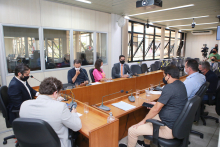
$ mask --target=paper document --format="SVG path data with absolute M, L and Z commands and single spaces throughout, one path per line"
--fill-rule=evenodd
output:
M 125 102 L 121 101 L 117 103 L 113 103 L 112 105 L 116 107 L 125 111 L 127 111 L 136 107 L 137 106 L 134 106 Z
M 150 91 L 151 94 L 161 94 L 163 92 L 161 91 Z
M 83 115 L 77 112 L 77 115 L 80 117 Z
M 100 82 L 96 82 L 94 83 L 89 83 L 92 85 L 102 84 Z

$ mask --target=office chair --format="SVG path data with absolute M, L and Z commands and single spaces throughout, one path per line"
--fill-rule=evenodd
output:
M 144 64 L 141 64 L 141 69 L 142 73 L 143 73 L 147 72 L 148 74 L 149 70 L 149 69 L 146 63 L 142 63 Z
M 200 60 L 199 58 L 198 58 L 194 58 L 199 64 Z
M 51 126 L 46 122 L 42 120 L 38 119 L 26 118 L 18 118 L 14 120 L 12 124 L 15 135 L 21 147 L 61 147 L 60 138 L 59 140 L 58 136 Z
M 151 71 L 157 71 L 158 70 L 155 64 L 152 64 L 150 65 Z
M 89 70 L 91 80 L 93 81 L 91 82 L 95 82 L 95 80 L 93 74 L 94 68 L 93 68 Z
M 6 86 L 2 86 L 0 89 L 0 105 L 2 112 L 3 116 L 5 119 L 6 127 L 8 128 L 12 128 L 12 124 L 9 121 L 9 115 L 7 109 L 7 107 L 9 102 L 8 93 L 7 95 L 8 87 Z M 16 138 L 15 137 L 15 135 L 10 135 L 12 136 L 5 137 L 3 143 L 3 144 L 7 144 L 7 140 L 10 139 Z M 13 110 L 13 112 L 17 114 L 18 117 L 19 110 Z M 18 145 L 17 143 L 16 146 Z
M 159 61 L 155 61 L 155 63 L 154 63 L 159 71 L 161 64 L 161 62 Z
M 142 73 L 141 68 L 139 65 L 131 65 L 130 70 L 133 72 L 131 73 L 137 74 L 135 73 L 140 74 Z
M 202 102 L 203 97 L 209 86 L 209 82 L 205 82 L 199 89 L 196 93 L 195 95 L 199 96 L 201 98 L 201 102 Z M 194 122 L 198 122 L 200 118 L 200 116 L 204 124 L 205 118 L 204 120 L 203 115 L 201 115 L 203 111 L 202 111 L 201 107 L 202 103 L 201 103 L 200 104 L 197 110 L 195 117 Z M 191 130 L 191 133 L 194 134 L 201 136 L 199 137 L 202 138 L 204 137 L 203 133 L 193 130 Z
M 153 141 L 153 143 L 159 146 L 172 147 L 176 147 L 180 146 L 183 147 L 187 147 L 189 142 L 189 134 L 192 127 L 193 122 L 195 114 L 201 101 L 201 98 L 198 96 L 194 96 L 194 97 L 189 100 L 188 100 L 181 113 L 174 124 L 172 129 L 172 133 L 175 138 L 173 139 L 168 139 L 160 138 L 159 135 L 159 130 L 160 126 L 164 126 L 166 125 L 162 122 L 157 120 L 151 119 L 149 119 L 145 122 L 151 122 L 153 125 L 153 135 L 144 135 L 144 138 L 149 140 Z
M 62 84 L 63 86 L 62 90 L 66 90 L 66 89 L 71 87 L 71 89 L 74 88 L 74 84 L 68 83 L 64 84 Z

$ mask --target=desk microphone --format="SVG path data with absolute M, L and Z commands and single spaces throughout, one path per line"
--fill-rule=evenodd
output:
M 113 95 L 119 93 L 123 93 L 124 91 L 125 90 L 121 90 L 121 91 L 107 95 L 103 96 L 102 99 L 102 104 L 97 108 L 99 108 L 106 111 L 110 111 L 110 108 L 104 105 L 103 104 L 103 98 L 107 96 Z
M 90 86 L 90 84 L 91 86 L 90 81 L 88 77 L 84 72 L 82 68 L 83 75 L 84 74 L 88 80 L 89 83 L 85 86 Z M 81 71 L 81 68 L 80 69 Z
M 32 78 L 33 78 L 38 81 L 40 82 L 42 81 L 40 81 L 32 76 L 32 75 L 29 76 Z
M 162 91 L 163 88 L 160 86 L 160 84 L 162 80 L 161 81 L 160 79 L 159 84 L 155 89 L 155 90 L 160 91 Z
M 132 89 L 128 91 L 125 92 L 128 93 L 131 91 L 132 91 L 130 96 L 128 97 L 129 101 L 134 102 L 135 102 L 135 97 L 133 95 L 133 90 Z
M 76 110 L 77 104 L 75 101 L 75 95 L 72 91 L 72 89 L 69 91 L 71 91 L 72 97 L 72 101 L 69 103 L 70 107 L 70 111 L 72 111 L 72 108 L 75 108 Z M 73 99 L 74 96 L 74 101 Z

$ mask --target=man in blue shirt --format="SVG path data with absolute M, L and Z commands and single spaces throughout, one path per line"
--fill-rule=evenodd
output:
M 205 61 L 203 62 L 201 62 L 199 66 L 199 70 L 203 73 L 204 76 L 205 74 L 206 80 L 208 83 L 209 81 L 209 86 L 207 91 L 205 92 L 208 93 L 215 93 L 217 88 L 218 82 L 218 78 L 216 74 L 212 71 L 210 70 L 210 66 L 209 62 Z M 203 100 L 208 100 L 208 95 L 204 95 Z M 213 96 L 212 99 L 215 99 L 215 96 Z
M 202 85 L 203 84 L 207 81 L 206 80 L 205 76 L 199 73 L 198 70 L 198 62 L 194 59 L 190 59 L 186 61 L 185 66 L 185 70 L 184 68 L 185 73 L 189 75 L 183 83 L 184 83 L 187 91 L 187 95 L 188 99 L 191 99 L 196 93 Z
M 68 72 L 68 83 L 75 84 L 77 83 L 79 85 L 84 86 L 89 83 L 89 81 L 87 73 L 85 69 L 81 68 L 81 65 L 82 63 L 80 59 L 75 59 L 74 62 L 74 68 L 70 69 Z

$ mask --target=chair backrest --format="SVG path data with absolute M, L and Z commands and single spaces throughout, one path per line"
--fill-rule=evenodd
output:
M 2 86 L 0 89 L 0 105 L 2 112 L 3 116 L 5 119 L 6 124 L 7 128 L 11 127 L 11 124 L 9 122 L 9 118 L 7 108 L 9 101 L 9 97 L 7 91 L 8 91 L 8 87 L 6 86 Z
M 147 65 L 148 64 L 145 63 L 141 64 L 141 69 L 142 73 L 149 72 L 148 69 Z
M 46 122 L 42 120 L 38 119 L 26 118 L 18 118 L 14 120 L 12 125 L 14 133 L 21 147 L 61 147 L 60 138 L 59 140 L 58 136 L 51 126 Z
M 113 65 L 111 72 L 112 79 L 113 79 L 117 78 L 113 75 L 113 70 L 115 67 Z
M 161 66 L 160 61 L 155 61 L 155 63 L 154 63 L 159 71 L 160 68 L 160 64 Z
M 173 135 L 175 138 L 182 139 L 186 138 L 189 134 L 191 130 L 192 126 L 196 111 L 197 111 L 199 104 L 200 106 L 201 99 L 200 97 L 195 95 L 194 97 L 187 101 L 187 102 L 179 116 L 175 122 L 173 127 L 172 130 Z
M 93 68 L 89 70 L 91 80 L 93 81 L 91 82 L 95 82 L 95 80 L 93 74 L 94 68 Z
M 137 74 L 135 73 L 140 74 L 142 73 L 141 68 L 139 65 L 131 65 L 130 70 L 131 68 L 132 73 Z
M 198 58 L 194 58 L 199 64 L 200 60 L 199 58 Z
M 220 115 L 220 85 L 216 91 L 216 95 L 215 100 L 216 105 L 215 109 L 217 114 Z
M 157 68 L 155 64 L 152 64 L 150 65 L 151 71 L 157 71 Z

